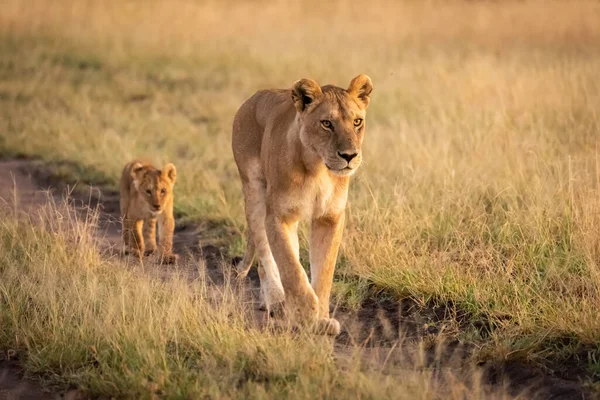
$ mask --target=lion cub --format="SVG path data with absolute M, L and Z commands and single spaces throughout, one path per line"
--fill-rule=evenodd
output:
M 173 189 L 176 178 L 176 167 L 170 163 L 166 164 L 162 170 L 158 170 L 150 162 L 135 160 L 125 166 L 123 170 L 120 182 L 120 208 L 122 223 L 122 234 L 125 247 L 134 255 L 141 259 L 143 255 L 148 255 L 157 250 L 156 235 L 156 224 L 158 220 L 158 234 L 159 238 L 158 249 L 161 262 L 166 263 L 175 263 L 179 257 L 172 252 L 172 243 L 175 224 L 173 214 Z

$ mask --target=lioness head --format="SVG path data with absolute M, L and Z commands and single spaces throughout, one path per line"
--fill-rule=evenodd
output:
M 166 164 L 162 170 L 159 170 L 150 166 L 137 163 L 131 167 L 132 180 L 133 184 L 140 195 L 140 197 L 144 199 L 151 214 L 155 216 L 161 213 L 164 209 L 165 203 L 173 196 L 173 188 L 176 178 L 176 169 L 174 165 L 170 163 Z
M 301 79 L 294 84 L 292 90 L 292 99 L 297 110 L 300 123 L 300 138 L 303 145 L 317 154 L 329 170 L 338 175 L 345 176 L 353 174 L 359 166 L 362 160 L 361 147 L 365 130 L 365 116 L 373 86 L 370 78 L 365 75 L 359 75 L 351 81 L 349 87 L 345 89 L 330 85 L 321 87 L 312 79 Z

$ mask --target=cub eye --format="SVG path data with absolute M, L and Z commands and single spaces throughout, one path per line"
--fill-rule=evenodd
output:
M 161 194 L 164 195 L 166 194 L 166 189 L 162 188 L 164 189 L 161 189 Z
M 322 119 L 321 124 L 325 129 L 330 129 L 332 128 L 332 124 L 331 121 L 327 120 L 323 120 Z
M 359 118 L 358 118 L 354 120 L 354 126 L 357 127 L 361 125 L 363 121 L 363 119 Z
M 149 189 L 147 189 L 146 192 L 147 195 L 151 195 L 151 190 Z

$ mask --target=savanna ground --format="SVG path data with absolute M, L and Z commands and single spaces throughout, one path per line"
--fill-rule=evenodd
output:
M 598 392 L 600 377 L 600 3 L 591 1 L 458 2 L 337 2 L 183 1 L 1 0 L 0 5 L 0 152 L 4 159 L 37 158 L 50 180 L 34 179 L 29 191 L 49 183 L 90 183 L 111 194 L 125 162 L 144 155 L 159 164 L 174 162 L 178 169 L 176 201 L 180 232 L 195 226 L 200 250 L 208 245 L 219 250 L 224 279 L 215 287 L 204 277 L 208 263 L 199 256 L 179 268 L 155 273 L 105 252 L 106 242 L 94 229 L 110 211 L 81 214 L 56 201 L 38 203 L 32 219 L 17 215 L 18 204 L 5 207 L 0 225 L 0 350 L 33 377 L 54 388 L 76 387 L 89 396 L 196 398 L 268 398 L 503 397 L 517 394 L 468 364 L 520 365 L 580 386 L 591 396 Z M 334 288 L 334 303 L 347 315 L 359 316 L 375 302 L 389 311 L 406 303 L 421 318 L 423 334 L 411 336 L 399 317 L 395 343 L 388 341 L 381 362 L 373 367 L 363 333 L 335 340 L 257 325 L 253 306 L 227 278 L 228 259 L 242 254 L 244 223 L 240 185 L 230 149 L 230 125 L 237 107 L 259 88 L 287 87 L 303 76 L 345 87 L 358 72 L 370 75 L 375 87 L 368 112 L 364 164 L 353 180 L 346 227 Z M 468 360 L 444 369 L 441 355 L 448 343 L 468 349 Z M 385 367 L 397 347 L 418 354 L 391 368 Z M 438 362 L 426 362 L 431 348 Z M 30 161 L 19 170 L 33 171 Z

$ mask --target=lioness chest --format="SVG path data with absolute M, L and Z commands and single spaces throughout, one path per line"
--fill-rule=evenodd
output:
M 347 199 L 347 183 L 331 176 L 326 172 L 315 176 L 305 177 L 296 177 L 294 184 L 284 193 L 281 199 L 280 210 L 284 215 L 301 219 L 316 219 L 329 216 L 334 216 L 338 215 L 344 211 Z

